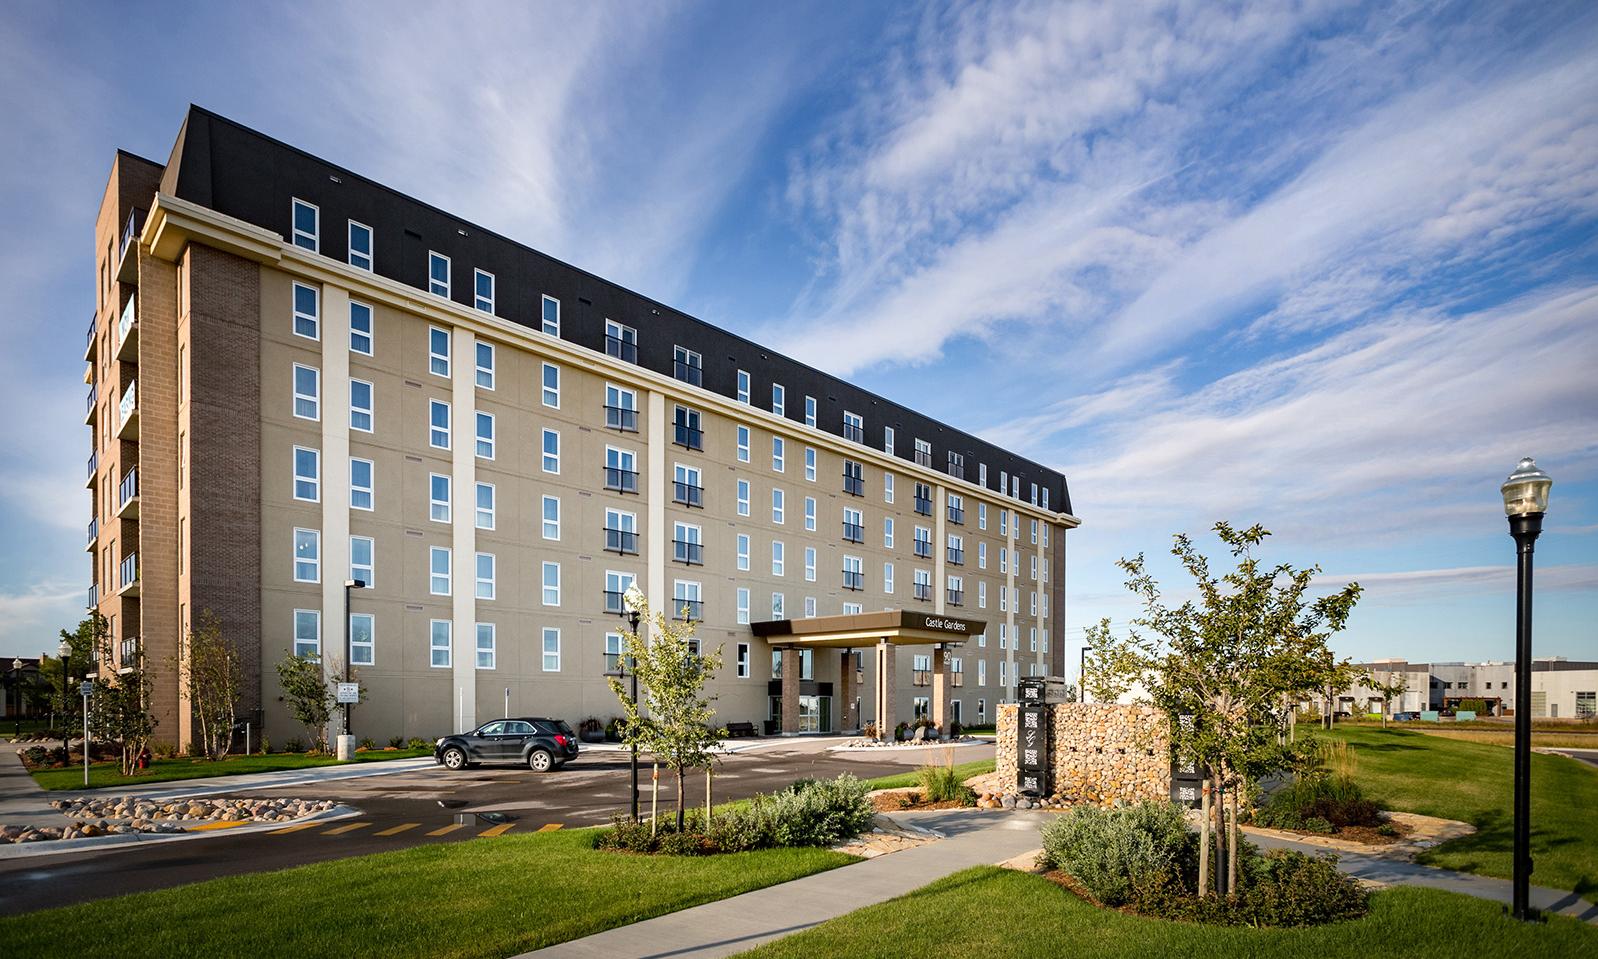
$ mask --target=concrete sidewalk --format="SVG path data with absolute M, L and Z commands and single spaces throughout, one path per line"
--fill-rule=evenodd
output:
M 897 820 L 944 833 L 947 839 L 636 923 L 518 956 L 543 959 L 629 956 L 644 959 L 704 959 L 729 956 L 768 941 L 808 929 L 834 917 L 908 893 L 935 880 L 971 866 L 998 864 L 1037 847 L 1044 813 L 1003 813 L 943 812 L 894 814 Z
M 73 821 L 49 806 L 50 799 L 58 797 L 39 787 L 23 765 L 20 751 L 34 743 L 0 745 L 0 824 L 34 826 L 65 826 Z

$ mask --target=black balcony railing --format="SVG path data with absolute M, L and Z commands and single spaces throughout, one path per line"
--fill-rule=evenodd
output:
M 701 366 L 695 365 L 679 360 L 674 360 L 673 375 L 675 379 L 697 386 L 702 386 L 703 370 Z
M 637 363 L 637 343 L 607 334 L 605 338 L 605 351 L 608 355 L 630 363 Z
M 963 589 L 948 588 L 947 593 L 947 603 L 956 606 L 963 606 Z
M 845 541 L 853 543 L 863 543 L 863 526 L 860 524 L 845 522 L 842 525 L 843 529 L 842 536 Z
M 703 429 L 692 427 L 679 423 L 674 427 L 674 444 L 690 450 L 703 450 Z
M 98 584 L 93 584 L 88 590 L 88 607 L 92 609 L 99 605 L 100 592 Z
M 947 561 L 952 564 L 959 565 L 963 565 L 964 559 L 964 552 L 962 548 L 952 547 L 947 547 Z
M 121 640 L 118 663 L 123 666 L 129 666 L 135 664 L 139 657 L 139 641 L 137 637 L 126 637 Z
M 624 590 L 604 590 L 604 613 L 613 614 L 621 615 L 625 614 Z
M 637 413 L 635 409 L 606 405 L 605 409 L 606 419 L 606 427 L 624 432 L 637 432 Z
M 931 558 L 931 544 L 929 540 L 914 540 L 913 549 L 914 555 L 919 558 Z
M 703 565 L 703 545 L 699 543 L 681 540 L 674 540 L 674 561 L 691 565 Z
M 962 507 L 957 507 L 950 505 L 947 510 L 948 521 L 952 523 L 964 525 L 965 512 Z
M 914 500 L 914 509 L 917 514 L 930 516 L 932 513 L 932 502 L 930 498 L 917 495 Z
M 951 462 L 948 466 L 948 474 L 954 478 L 963 479 L 965 478 L 963 463 L 957 462 Z
M 930 583 L 918 583 L 914 583 L 914 599 L 921 601 L 930 601 L 932 596 L 932 587 Z
M 122 508 L 139 495 L 138 472 L 136 467 L 128 469 L 119 485 L 118 509 Z
M 638 554 L 637 532 L 605 527 L 605 551 L 623 554 Z
M 91 519 L 87 527 L 87 545 L 92 546 L 97 542 L 98 532 L 98 519 Z
M 845 439 L 860 443 L 864 443 L 864 431 L 862 426 L 845 423 L 843 430 L 843 435 Z
M 858 496 L 863 496 L 864 492 L 864 485 L 862 477 L 853 475 L 845 472 L 844 477 L 843 491 L 847 494 Z
M 929 687 L 932 683 L 932 671 L 929 669 L 915 669 L 913 673 L 912 685 L 916 687 Z
M 95 344 L 97 327 L 97 318 L 91 314 L 91 319 L 87 329 L 86 347 L 86 351 L 92 350 Z
M 98 394 L 97 387 L 95 384 L 90 384 L 87 391 L 86 402 L 86 416 L 91 415 L 95 412 Z
M 118 251 L 118 260 L 119 264 L 125 254 L 129 244 L 135 240 L 142 230 L 146 211 L 134 207 L 130 212 L 120 237 Z
M 87 460 L 87 475 L 88 479 L 92 480 L 96 477 L 98 462 L 98 458 L 97 453 L 91 453 Z
M 843 588 L 847 590 L 856 591 L 863 590 L 863 572 L 845 569 L 843 572 Z
M 703 602 L 699 600 L 691 600 L 678 598 L 673 600 L 673 618 L 680 621 L 703 622 Z
M 932 460 L 930 449 L 917 448 L 914 453 L 914 462 L 918 465 L 931 468 L 931 458 Z
M 955 687 L 963 687 L 964 684 L 962 671 L 952 671 L 949 675 L 951 685 Z
M 673 501 L 694 508 L 703 508 L 703 487 L 698 485 L 682 481 L 674 481 Z
M 627 493 L 637 494 L 638 475 L 637 471 L 608 466 L 604 467 L 605 489 Z

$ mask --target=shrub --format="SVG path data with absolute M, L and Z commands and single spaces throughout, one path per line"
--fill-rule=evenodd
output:
M 908 734 L 910 727 L 908 723 L 900 721 L 895 728 L 895 740 L 902 741 L 908 738 Z
M 1340 775 L 1302 775 L 1271 796 L 1256 813 L 1256 822 L 1267 827 L 1289 829 L 1310 829 L 1314 831 L 1332 831 L 1316 829 L 1310 822 L 1317 820 L 1323 821 L 1328 827 L 1355 826 L 1375 826 L 1380 824 L 1380 808 L 1376 803 L 1364 797 L 1361 789 L 1352 777 Z
M 938 766 L 929 765 L 920 768 L 918 775 L 926 800 L 933 803 L 944 802 L 958 802 L 965 806 L 975 805 L 976 793 L 961 780 L 952 765 Z
M 358 747 L 365 750 L 372 750 L 376 749 L 376 743 L 371 737 L 366 737 L 359 740 Z
M 960 722 L 951 720 L 949 730 L 949 736 L 952 738 L 959 738 L 964 732 L 964 728 Z
M 426 749 L 431 745 L 428 741 L 418 737 L 413 737 L 406 741 L 407 748 L 415 750 Z
M 394 736 L 389 738 L 387 743 L 389 748 L 398 749 L 405 745 L 405 741 L 403 737 L 399 736 Z
M 259 745 L 260 754 L 265 755 L 272 752 L 271 741 L 267 735 L 263 734 L 260 738 Z
M 1324 818 L 1319 816 L 1313 816 L 1304 820 L 1302 828 L 1306 831 L 1315 833 L 1328 834 L 1334 832 L 1334 827 L 1331 822 Z
M 873 720 L 864 724 L 861 730 L 861 735 L 866 738 L 877 738 L 877 726 Z
M 870 824 L 873 814 L 866 785 L 854 777 L 844 773 L 835 779 L 813 781 L 798 789 L 775 794 L 770 804 L 776 844 L 782 846 L 830 846 L 857 836 Z
M 1171 881 L 1179 884 L 1184 865 L 1194 854 L 1198 840 L 1186 827 L 1182 806 L 1169 802 L 1144 801 L 1138 804 L 1110 809 L 1080 805 L 1046 825 L 1041 833 L 1046 863 L 1068 872 L 1098 900 L 1107 905 L 1120 905 L 1130 900 L 1137 889 Z
M 1355 879 L 1338 871 L 1335 856 L 1312 856 L 1289 850 L 1275 850 L 1263 857 L 1264 874 L 1242 890 L 1242 902 L 1249 924 L 1276 926 L 1306 926 L 1360 917 L 1366 913 L 1368 896 Z
M 1386 837 L 1390 837 L 1398 835 L 1397 829 L 1390 823 L 1384 822 L 1376 830 L 1379 835 Z
M 707 831 L 700 810 L 688 812 L 683 831 L 677 831 L 674 818 L 658 819 L 653 830 L 647 821 L 636 822 L 618 816 L 596 841 L 597 848 L 674 855 L 698 855 L 722 852 L 737 852 L 782 846 L 831 846 L 852 838 L 868 827 L 873 815 L 864 783 L 847 774 L 831 780 L 803 780 L 770 796 L 756 796 L 749 804 L 718 810 Z
M 286 742 L 285 747 L 285 751 L 291 753 L 299 753 L 304 752 L 304 741 L 297 737 L 290 737 Z

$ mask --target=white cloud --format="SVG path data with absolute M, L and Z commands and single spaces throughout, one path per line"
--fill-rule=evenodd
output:
M 74 627 L 85 614 L 86 591 L 61 582 L 37 583 L 14 591 L 0 591 L 0 650 L 6 659 L 19 655 L 34 655 L 55 650 L 60 629 Z

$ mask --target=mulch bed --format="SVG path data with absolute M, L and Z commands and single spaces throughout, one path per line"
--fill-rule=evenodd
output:
M 947 801 L 932 803 L 922 801 L 920 792 L 882 792 L 869 797 L 874 811 L 887 813 L 914 810 L 932 810 L 973 808 L 971 805 L 956 801 Z

